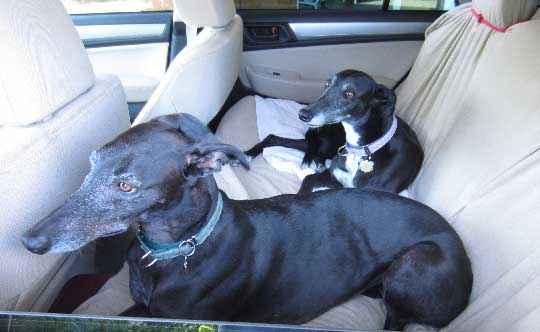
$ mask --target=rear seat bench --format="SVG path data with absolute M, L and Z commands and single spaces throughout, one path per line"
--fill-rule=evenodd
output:
M 470 306 L 445 331 L 537 331 L 540 320 L 540 244 L 538 240 L 540 232 L 540 23 L 535 17 L 530 21 L 537 8 L 537 0 L 474 0 L 444 15 L 428 29 L 426 40 L 409 77 L 398 92 L 397 113 L 414 128 L 425 149 L 426 156 L 423 169 L 409 191 L 411 196 L 429 205 L 446 217 L 462 237 L 472 261 L 475 280 Z M 227 167 L 215 177 L 219 186 L 232 198 L 242 199 L 267 197 L 283 193 L 295 193 L 301 183 L 294 175 L 278 172 L 260 156 L 253 160 L 251 171 Z M 383 327 L 385 314 L 381 301 L 359 296 L 325 314 L 307 325 L 338 328 L 379 329 Z M 218 136 L 224 141 L 245 149 L 258 142 L 254 97 L 246 97 L 229 111 L 218 128 Z M 80 307 L 77 313 L 116 314 L 129 306 L 126 267 L 122 272 L 109 281 L 99 293 Z M 408 330 L 423 330 L 418 326 L 409 326 Z M 472 7 L 483 19 L 472 14 Z M 505 32 L 496 31 L 493 27 L 504 28 Z

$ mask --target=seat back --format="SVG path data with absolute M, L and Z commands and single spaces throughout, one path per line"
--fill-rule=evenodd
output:
M 83 45 L 67 13 L 59 0 L 40 1 L 28 0 L 2 0 L 0 4 L 0 62 L 2 66 L 0 73 L 0 164 L 0 259 L 2 263 L 0 289 L 0 310 L 46 310 L 66 280 L 74 271 L 89 268 L 80 264 L 82 257 L 52 254 L 43 256 L 33 255 L 23 247 L 20 238 L 22 233 L 58 207 L 78 188 L 89 169 L 88 157 L 91 151 L 99 147 L 129 127 L 129 118 L 123 89 L 118 79 L 113 77 L 96 78 Z
M 448 327 L 447 331 L 530 331 L 536 329 L 540 312 L 540 300 L 537 295 L 540 284 L 540 246 L 538 241 L 540 208 L 540 73 L 540 21 L 530 20 L 539 4 L 534 0 L 473 0 L 471 4 L 467 4 L 443 16 L 428 30 L 426 41 L 408 79 L 398 95 L 398 112 L 415 130 L 426 151 L 424 165 L 411 190 L 415 198 L 433 207 L 449 220 L 462 238 L 471 259 L 475 281 L 469 307 Z
M 233 87 L 239 74 L 242 49 L 243 31 L 243 26 L 241 18 L 235 15 L 235 9 L 233 0 L 176 0 L 175 4 L 181 18 L 190 27 L 205 27 L 174 59 L 156 90 L 133 124 L 144 122 L 160 115 L 184 112 L 195 116 L 205 123 L 209 122 L 220 110 Z

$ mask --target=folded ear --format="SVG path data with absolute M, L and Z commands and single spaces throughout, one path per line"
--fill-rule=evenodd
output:
M 189 114 L 183 113 L 179 113 L 177 114 L 173 114 L 161 116 L 154 118 L 153 121 L 159 122 L 177 130 L 185 137 L 189 140 L 193 142 L 201 142 L 203 141 L 218 142 L 217 138 L 214 136 L 207 126 L 206 126 L 199 120 L 195 117 Z
M 387 115 L 392 115 L 395 110 L 396 102 L 397 98 L 394 91 L 381 84 L 378 84 L 375 90 L 374 97 L 375 107 L 379 108 L 379 111 Z
M 220 171 L 222 166 L 230 163 L 234 165 L 241 164 L 245 169 L 249 169 L 249 163 L 245 154 L 239 149 L 231 145 L 219 143 L 201 143 L 193 146 L 187 155 L 186 159 L 186 163 L 184 167 L 184 175 L 187 177 L 203 177 Z

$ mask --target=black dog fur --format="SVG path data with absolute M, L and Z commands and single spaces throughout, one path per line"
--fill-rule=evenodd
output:
M 420 170 L 423 160 L 423 150 L 413 130 L 402 120 L 398 117 L 398 129 L 388 144 L 371 156 L 376 165 L 372 172 L 366 173 L 349 168 L 346 157 L 337 155 L 337 149 L 345 144 L 346 136 L 345 131 L 340 123 L 347 125 L 351 134 L 355 137 L 355 145 L 363 146 L 373 142 L 384 135 L 392 124 L 396 102 L 396 96 L 392 90 L 375 82 L 368 74 L 359 71 L 347 70 L 335 75 L 322 96 L 316 101 L 300 110 L 299 117 L 310 126 L 304 140 L 293 140 L 272 135 L 249 150 L 247 154 L 252 157 L 262 152 L 264 148 L 276 145 L 297 149 L 305 152 L 303 164 L 308 167 L 314 161 L 318 170 L 325 169 L 321 172 L 305 177 L 299 193 L 311 192 L 319 188 L 334 188 L 349 187 L 373 189 L 396 193 L 403 191 L 411 184 Z M 333 159 L 329 170 L 321 167 L 326 159 Z
M 131 246 L 128 255 L 131 293 L 137 305 L 125 314 L 130 315 L 206 320 L 300 324 L 308 321 L 376 283 L 382 284 L 384 302 L 388 312 L 385 328 L 400 330 L 408 321 L 442 327 L 457 316 L 467 305 L 472 283 L 471 266 L 461 241 L 450 225 L 435 211 L 415 201 L 379 191 L 345 189 L 326 191 L 303 195 L 284 195 L 266 199 L 238 201 L 225 198 L 221 217 L 207 241 L 197 248 L 185 271 L 183 257 L 160 261 L 148 268 L 141 267 L 139 262 L 143 252 L 136 240 Z M 25 233 L 21 239 L 28 250 L 38 254 L 72 251 L 97 238 L 124 231 L 131 225 L 138 222 L 149 238 L 159 242 L 177 241 L 189 238 L 201 229 L 216 204 L 219 191 L 211 174 L 232 161 L 248 166 L 244 153 L 234 147 L 221 143 L 196 119 L 187 115 L 169 115 L 134 127 L 91 155 L 91 172 L 81 186 L 66 203 Z

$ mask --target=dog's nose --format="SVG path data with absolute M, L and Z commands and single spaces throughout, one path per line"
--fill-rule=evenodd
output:
M 33 236 L 27 235 L 23 235 L 21 238 L 23 244 L 27 249 L 33 253 L 38 254 L 43 254 L 49 249 L 50 245 L 50 241 L 48 237 L 41 235 Z
M 299 112 L 299 118 L 304 122 L 308 122 L 313 119 L 313 115 L 309 111 L 305 109 L 301 109 Z

